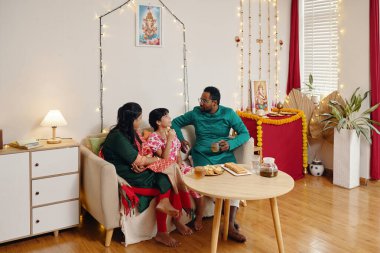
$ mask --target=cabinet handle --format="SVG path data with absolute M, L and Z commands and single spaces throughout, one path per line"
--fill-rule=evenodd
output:
M 35 194 L 35 195 L 39 195 L 39 194 L 38 190 Z
M 41 220 L 36 220 L 36 223 L 39 223 L 40 221 Z
M 39 165 L 39 163 L 35 163 L 35 167 L 38 167 Z

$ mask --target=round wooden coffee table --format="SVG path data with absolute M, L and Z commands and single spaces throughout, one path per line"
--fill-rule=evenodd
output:
M 216 253 L 221 215 L 222 204 L 224 199 L 224 220 L 223 239 L 227 240 L 228 230 L 230 199 L 259 200 L 262 199 L 269 199 L 270 203 L 279 252 L 283 253 L 284 249 L 281 228 L 277 203 L 277 197 L 285 194 L 292 190 L 294 186 L 294 180 L 287 174 L 280 171 L 276 177 L 270 178 L 262 177 L 256 174 L 244 176 L 234 176 L 226 171 L 222 175 L 216 176 L 206 176 L 199 179 L 195 178 L 191 173 L 184 176 L 185 183 L 189 188 L 207 196 L 215 198 L 215 207 L 212 231 L 211 250 L 212 253 Z M 247 165 L 243 165 L 242 166 L 247 167 Z

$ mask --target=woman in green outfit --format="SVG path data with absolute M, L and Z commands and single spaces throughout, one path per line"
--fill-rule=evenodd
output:
M 142 117 L 142 110 L 139 104 L 131 102 L 126 104 L 119 108 L 118 113 L 117 125 L 110 131 L 103 145 L 102 150 L 104 159 L 111 163 L 115 166 L 117 174 L 128 182 L 133 187 L 151 189 L 156 189 L 160 193 L 157 197 L 156 215 L 158 232 L 154 239 L 170 247 L 175 247 L 179 245 L 179 242 L 173 238 L 167 233 L 166 224 L 166 219 L 167 215 L 174 217 L 173 222 L 181 233 L 182 223 L 177 219 L 180 214 L 178 209 L 174 208 L 169 199 L 173 192 L 178 193 L 183 188 L 176 178 L 176 164 L 150 155 L 149 150 L 147 150 L 143 139 L 136 130 L 139 128 Z M 147 208 L 152 197 L 146 196 L 139 196 L 138 210 L 141 212 Z M 191 234 L 192 231 L 183 231 L 185 235 Z

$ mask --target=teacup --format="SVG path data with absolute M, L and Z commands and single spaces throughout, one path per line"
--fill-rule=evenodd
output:
M 206 172 L 205 168 L 201 166 L 196 166 L 193 170 L 194 177 L 198 179 L 199 179 L 205 176 Z
M 212 143 L 211 146 L 211 151 L 215 153 L 218 152 L 219 152 L 220 148 L 220 146 L 218 142 L 214 142 L 216 143 Z

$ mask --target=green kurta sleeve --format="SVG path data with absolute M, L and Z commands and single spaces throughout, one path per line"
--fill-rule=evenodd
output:
M 125 163 L 131 164 L 136 160 L 138 153 L 138 152 L 134 147 L 130 141 L 120 132 L 118 131 L 113 132 L 115 133 L 110 134 L 109 139 L 110 137 L 110 143 L 109 148 L 112 149 L 114 155 L 116 155 L 120 157 L 120 159 L 124 160 Z
M 193 111 L 189 111 L 183 115 L 176 117 L 172 122 L 172 127 L 176 132 L 177 136 L 180 141 L 184 140 L 184 137 L 182 133 L 181 128 L 186 127 L 184 126 L 192 125 L 194 121 L 194 115 Z
M 231 110 L 229 115 L 232 129 L 237 133 L 237 136 L 233 139 L 228 140 L 229 146 L 230 146 L 230 150 L 233 150 L 248 141 L 250 137 L 249 133 L 246 127 L 239 116 L 232 110 Z
M 116 170 L 118 175 L 124 178 L 124 179 L 128 179 L 131 175 L 130 171 L 131 169 L 131 165 L 135 160 L 137 158 L 138 152 L 133 146 L 131 142 L 118 130 L 114 130 L 116 131 L 111 131 L 107 137 L 103 145 L 103 152 L 105 159 L 115 165 Z

